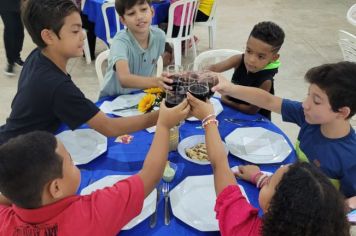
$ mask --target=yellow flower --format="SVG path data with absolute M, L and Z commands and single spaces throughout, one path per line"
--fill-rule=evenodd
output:
M 152 94 L 162 93 L 164 91 L 160 88 L 156 87 L 157 88 L 153 88 L 145 89 L 144 92 Z
M 145 95 L 141 100 L 138 105 L 138 110 L 141 112 L 145 112 L 149 110 L 154 104 L 156 99 L 156 96 L 152 94 L 149 94 L 149 93 Z

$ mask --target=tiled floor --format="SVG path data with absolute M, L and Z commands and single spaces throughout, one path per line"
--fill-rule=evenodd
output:
M 348 23 L 346 19 L 346 11 L 355 2 L 351 0 L 344 0 L 340 1 L 330 0 L 271 0 L 267 1 L 261 0 L 219 0 L 217 12 L 218 23 L 216 48 L 228 48 L 240 50 L 244 49 L 245 42 L 253 25 L 260 21 L 269 20 L 276 22 L 285 30 L 286 36 L 285 42 L 280 52 L 282 65 L 279 72 L 275 78 L 275 85 L 276 95 L 302 101 L 306 94 L 308 85 L 304 81 L 303 76 L 309 68 L 324 63 L 342 61 L 342 55 L 337 43 L 338 30 L 343 29 L 356 34 L 356 28 Z M 70 61 L 68 69 L 74 81 L 91 100 L 96 101 L 98 90 L 98 85 L 93 61 L 90 65 L 85 64 L 84 58 L 77 58 Z M 18 77 L 8 77 L 0 73 L 0 124 L 4 123 L 10 111 L 10 105 L 16 90 Z M 298 126 L 281 122 L 280 115 L 273 115 L 273 121 L 294 141 L 298 132 Z M 196 28 L 196 34 L 199 38 L 199 52 L 208 50 L 207 28 Z M 22 55 L 24 59 L 35 46 L 27 34 Z M 0 45 L 0 69 L 4 68 L 7 63 L 2 39 Z M 105 49 L 104 44 L 98 39 L 97 48 L 97 53 Z M 0 21 L 0 38 L 3 39 L 3 25 Z M 185 63 L 189 62 L 192 58 L 186 58 Z M 20 68 L 16 68 L 19 75 Z M 356 122 L 352 120 L 354 126 Z

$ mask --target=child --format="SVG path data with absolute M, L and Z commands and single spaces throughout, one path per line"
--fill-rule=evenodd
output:
M 356 82 L 355 78 L 356 70 L 356 63 L 348 62 L 338 62 L 340 63 L 327 64 L 312 68 L 306 74 L 305 78 L 310 84 L 307 97 L 303 103 L 280 98 L 272 95 L 264 90 L 245 86 L 233 85 L 223 78 L 219 78 L 219 84 L 212 89 L 225 95 L 229 95 L 274 112 L 282 114 L 283 121 L 295 123 L 302 128 L 299 133 L 296 148 L 297 155 L 300 160 L 309 162 L 320 168 L 333 182 L 335 186 L 339 186 L 342 193 L 347 197 L 356 196 L 356 136 L 355 132 L 350 125 L 349 120 L 356 112 Z
M 346 214 L 342 197 L 329 181 L 318 169 L 307 163 L 298 163 L 279 168 L 272 177 L 265 176 L 257 166 L 240 166 L 238 176 L 243 179 L 252 182 L 261 188 L 259 196 L 259 204 L 264 214 L 261 219 L 258 215 L 258 210 L 248 203 L 236 184 L 236 180 L 230 168 L 222 142 L 216 140 L 221 140 L 217 126 L 217 119 L 209 114 L 215 114 L 212 105 L 201 101 L 188 94 L 188 99 L 194 116 L 204 121 L 203 126 L 205 130 L 205 135 L 208 157 L 212 165 L 217 199 L 215 207 L 221 235 L 236 235 L 253 236 L 257 235 L 272 236 L 286 235 L 301 236 L 322 236 L 329 235 L 344 236 L 349 235 L 349 225 L 346 218 Z
M 200 0 L 200 3 L 198 8 L 197 15 L 195 21 L 198 22 L 205 22 L 209 19 L 212 9 L 213 5 L 215 1 L 216 0 Z
M 154 12 L 151 6 L 151 0 L 116 0 L 115 6 L 116 10 L 120 16 L 120 20 L 128 29 L 119 32 L 114 38 L 110 48 L 110 54 L 108 60 L 108 67 L 104 79 L 104 85 L 101 90 L 100 97 L 117 95 L 122 94 L 126 94 L 136 90 L 155 87 L 164 87 L 163 82 L 164 78 L 156 77 L 152 77 L 153 72 L 159 56 L 163 54 L 165 46 L 165 35 L 163 31 L 156 27 L 151 27 L 151 23 Z
M 260 22 L 254 26 L 247 41 L 246 45 L 245 54 L 237 55 L 231 57 L 226 60 L 214 65 L 210 66 L 210 70 L 217 72 L 222 72 L 235 67 L 235 70 L 231 81 L 235 84 L 260 88 L 274 95 L 273 77 L 277 73 L 280 64 L 278 52 L 284 41 L 285 36 L 283 31 L 279 26 L 272 22 Z M 257 112 L 263 115 L 269 119 L 271 119 L 271 112 L 267 110 L 262 109 L 254 104 L 250 104 L 232 97 L 223 95 L 221 98 L 222 102 L 236 109 L 248 114 L 256 114 Z
M 135 175 L 117 183 L 113 186 L 100 190 L 85 196 L 75 196 L 80 182 L 80 172 L 73 163 L 69 154 L 61 142 L 55 139 L 54 135 L 41 131 L 37 131 L 26 134 L 13 139 L 0 147 L 0 190 L 3 196 L 0 195 L 0 235 L 116 235 L 120 230 L 124 226 L 141 212 L 144 200 L 152 191 L 161 178 L 165 167 L 168 154 L 169 140 L 169 130 L 186 117 L 189 111 L 189 104 L 185 101 L 173 108 L 166 108 L 163 101 L 161 105 L 161 111 L 158 119 L 156 132 L 150 149 L 140 171 Z
M 15 136 L 36 130 L 44 130 L 54 133 L 62 122 L 66 123 L 73 130 L 85 123 L 102 134 L 108 136 L 116 136 L 146 128 L 155 125 L 158 116 L 158 112 L 127 118 L 109 118 L 97 108 L 95 104 L 88 100 L 71 79 L 66 69 L 67 62 L 71 58 L 81 56 L 83 52 L 83 35 L 79 10 L 71 0 L 28 0 L 21 16 L 32 39 L 38 46 L 29 56 L 22 70 L 18 84 L 18 91 L 12 102 L 12 110 L 10 116 L 0 130 L 0 144 Z

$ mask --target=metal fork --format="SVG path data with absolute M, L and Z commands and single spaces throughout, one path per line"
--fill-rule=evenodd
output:
M 164 221 L 165 225 L 169 225 L 170 223 L 169 206 L 168 208 L 169 200 L 169 183 L 165 182 L 163 182 L 162 192 L 164 196 L 165 202 L 165 212 Z

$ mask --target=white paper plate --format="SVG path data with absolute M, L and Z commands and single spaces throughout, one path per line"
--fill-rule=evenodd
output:
M 210 101 L 213 105 L 216 116 L 217 116 L 223 111 L 223 107 L 221 103 L 218 99 L 214 98 L 210 98 Z M 190 117 L 186 119 L 189 121 L 195 121 L 199 120 L 195 117 Z
M 70 154 L 72 158 L 75 165 L 85 164 L 91 161 L 102 154 L 107 150 L 107 138 L 103 135 L 92 129 L 79 129 L 74 131 L 68 130 L 63 132 L 55 136 L 64 144 L 64 145 L 67 150 Z
M 213 175 L 206 175 L 204 176 L 190 176 L 186 178 L 173 189 L 170 193 L 170 200 L 173 214 L 185 223 L 201 231 L 219 231 L 218 223 L 214 209 L 216 201 L 216 195 L 214 187 L 214 180 Z M 247 197 L 243 187 L 239 185 L 242 193 L 247 199 Z
M 190 136 L 182 140 L 178 145 L 177 149 L 179 154 L 185 159 L 189 161 L 197 164 L 204 165 L 210 164 L 210 162 L 208 161 L 203 161 L 195 160 L 190 158 L 186 155 L 185 150 L 186 148 L 190 148 L 198 144 L 199 143 L 205 143 L 205 136 L 203 135 L 192 135 L 194 136 Z M 226 153 L 227 155 L 229 151 L 227 147 L 224 142 L 224 145 Z
M 230 152 L 234 155 L 242 159 L 256 164 L 269 163 L 276 163 L 281 162 L 291 153 L 292 149 L 282 135 L 260 127 L 249 127 L 247 128 L 238 128 L 225 137 L 225 141 Z
M 115 115 L 123 117 L 127 117 L 142 114 L 144 114 L 136 109 L 138 108 L 124 110 L 115 112 L 112 110 L 117 109 L 119 109 L 133 106 L 138 105 L 139 101 L 143 98 L 142 97 L 146 95 L 145 93 L 139 93 L 135 94 L 130 94 L 118 96 L 117 98 L 110 102 L 109 101 L 105 101 L 100 107 L 101 110 L 105 113 L 115 114 Z
M 125 230 L 128 230 L 140 223 L 148 217 L 155 211 L 156 207 L 157 190 L 155 189 L 145 198 L 143 208 L 141 213 L 130 221 L 130 222 L 121 229 Z M 113 186 L 117 181 L 125 179 L 131 176 L 127 175 L 111 175 L 103 178 L 86 187 L 82 190 L 80 194 L 83 195 L 87 195 L 96 190 L 105 188 L 106 187 Z

